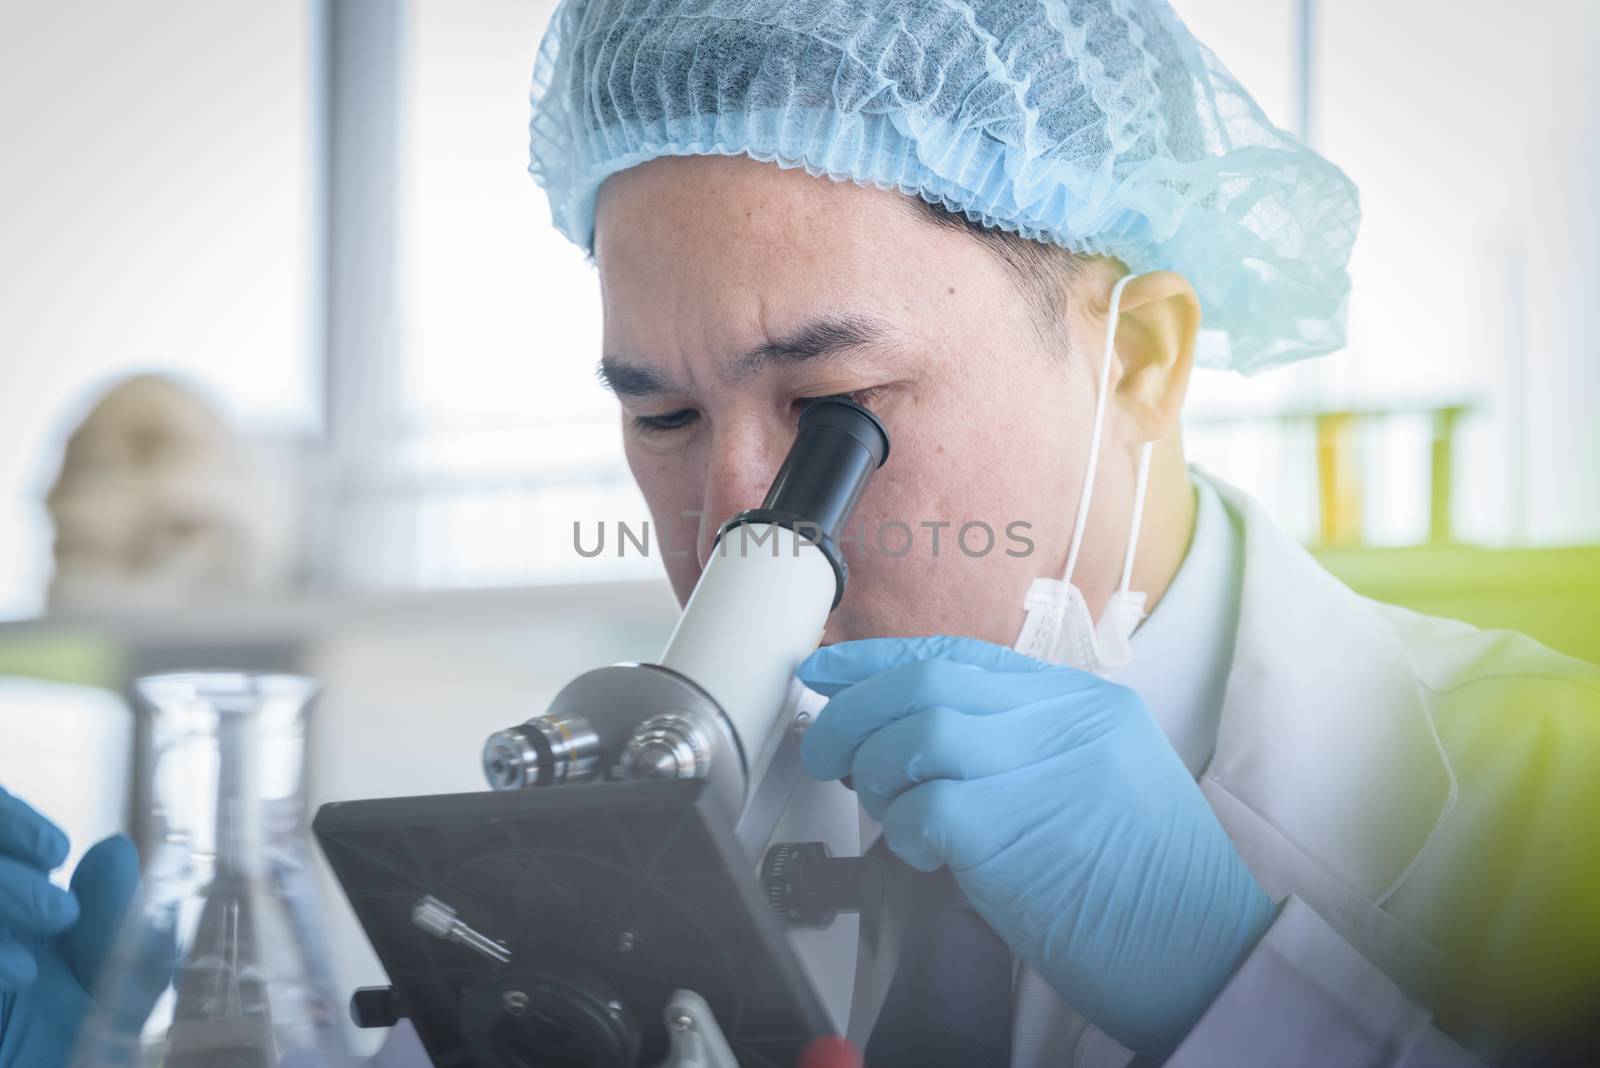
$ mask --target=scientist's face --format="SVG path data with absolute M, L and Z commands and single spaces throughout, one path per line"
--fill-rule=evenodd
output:
M 863 540 L 844 546 L 850 574 L 845 597 L 829 621 L 825 642 L 879 636 L 961 634 L 1010 646 L 1021 624 L 1023 595 L 1036 575 L 1058 575 L 1064 561 L 1092 416 L 1092 362 L 1062 351 L 1082 325 L 1069 303 L 1068 330 L 1052 339 L 1005 264 L 971 236 L 921 219 L 899 194 L 816 177 L 739 157 L 686 157 L 654 160 L 609 178 L 600 191 L 595 252 L 604 304 L 604 375 L 621 403 L 626 455 L 666 547 L 665 566 L 680 602 L 687 599 L 710 553 L 717 526 L 739 510 L 759 506 L 795 435 L 799 415 L 807 399 L 846 393 L 878 414 L 892 435 L 892 455 L 872 480 L 851 527 Z

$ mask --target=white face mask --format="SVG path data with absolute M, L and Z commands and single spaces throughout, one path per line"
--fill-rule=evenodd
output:
M 1089 455 L 1067 562 L 1061 579 L 1043 577 L 1035 579 L 1024 600 L 1026 616 L 1013 649 L 1034 658 L 1104 675 L 1132 661 L 1131 635 L 1145 614 L 1146 593 L 1129 590 L 1148 479 L 1153 442 L 1146 442 L 1141 449 L 1132 515 L 1119 586 L 1106 603 L 1098 624 L 1092 617 L 1081 590 L 1072 583 L 1085 529 L 1099 457 L 1110 370 L 1122 288 L 1137 275 L 1121 277 L 1113 288 Z

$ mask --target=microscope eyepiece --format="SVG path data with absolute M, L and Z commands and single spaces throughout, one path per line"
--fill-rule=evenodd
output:
M 833 607 L 842 599 L 847 577 L 847 567 L 837 544 L 873 473 L 888 459 L 891 439 L 881 421 L 867 408 L 847 398 L 835 396 L 812 400 L 800 417 L 798 433 L 761 506 L 735 515 L 719 530 L 719 540 L 740 525 L 761 523 L 784 527 L 817 544 L 832 565 L 837 579 Z
M 812 402 L 801 415 L 797 437 L 763 501 L 761 509 L 786 513 L 815 524 L 826 539 L 835 540 L 857 505 L 871 475 L 887 460 L 890 448 L 889 434 L 872 411 L 844 397 L 827 397 Z

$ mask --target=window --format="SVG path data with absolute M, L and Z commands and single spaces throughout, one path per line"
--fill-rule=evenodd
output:
M 553 4 L 495 0 L 416 0 L 408 11 L 400 225 L 404 260 L 395 442 L 384 444 L 390 460 L 376 485 L 365 487 L 360 507 L 346 510 L 344 542 L 360 552 L 334 581 L 390 587 L 476 586 L 659 575 L 659 562 L 634 552 L 624 559 L 584 559 L 573 549 L 573 523 L 581 521 L 592 540 L 596 521 L 641 523 L 648 514 L 624 464 L 616 405 L 593 374 L 601 349 L 599 288 L 593 267 L 550 224 L 546 198 L 527 172 L 529 97 L 533 61 Z
M 39 610 L 50 571 L 50 531 L 41 506 L 64 436 L 103 384 L 133 370 L 166 370 L 194 379 L 245 429 L 275 436 L 304 434 L 319 423 L 319 370 L 313 362 L 308 314 L 308 18 L 297 4 L 218 5 L 188 0 L 163 0 L 135 5 L 28 4 L 8 6 L 0 34 L 0 126 L 6 130 L 5 196 L 0 196 L 0 329 L 5 355 L 5 383 L 0 388 L 0 616 L 23 616 Z
M 107 377 L 138 369 L 170 369 L 198 379 L 246 431 L 282 438 L 319 434 L 325 402 L 334 412 L 334 476 L 312 509 L 328 516 L 311 554 L 314 579 L 329 588 L 475 586 L 659 576 L 657 559 L 584 559 L 573 548 L 573 522 L 641 522 L 648 513 L 624 466 L 614 403 L 592 378 L 600 347 L 600 300 L 593 268 L 550 226 L 546 198 L 527 174 L 528 82 L 552 0 L 427 0 L 356 7 L 399 25 L 396 86 L 365 97 L 365 107 L 399 109 L 399 144 L 357 177 L 398 205 L 364 267 L 393 260 L 393 304 L 352 309 L 367 320 L 360 344 L 323 348 L 320 311 L 343 300 L 322 270 L 322 251 L 349 218 L 321 218 L 319 135 L 331 109 L 319 76 L 320 4 L 230 6 L 166 0 L 131 10 L 95 4 L 92 18 L 51 4 L 16 7 L 0 37 L 0 106 L 14 156 L 0 218 L 9 241 L 0 262 L 0 317 L 10 358 L 0 418 L 0 616 L 36 610 L 48 571 L 48 530 L 37 503 L 70 416 Z M 1308 543 L 1407 544 L 1448 537 L 1491 544 L 1556 544 L 1600 538 L 1600 351 L 1600 205 L 1587 188 L 1600 164 L 1600 127 L 1584 45 L 1600 38 L 1600 7 L 1586 0 L 1546 0 L 1536 20 L 1460 19 L 1446 0 L 1394 5 L 1375 0 L 1173 0 L 1178 11 L 1283 127 L 1301 129 L 1360 186 L 1363 208 L 1346 351 L 1253 378 L 1197 371 L 1185 420 L 1190 456 L 1252 492 Z M 344 382 L 343 399 L 324 397 L 324 382 Z
M 1176 0 L 1177 8 L 1283 126 L 1295 126 L 1274 55 L 1293 57 L 1294 15 L 1312 12 L 1311 141 L 1360 186 L 1364 221 L 1353 255 L 1349 342 L 1344 352 L 1247 381 L 1220 374 L 1197 373 L 1189 413 L 1190 455 L 1251 489 L 1306 540 L 1406 545 L 1445 535 L 1486 544 L 1553 544 L 1593 541 L 1600 533 L 1600 424 L 1592 416 L 1600 385 L 1600 306 L 1590 297 L 1600 276 L 1600 207 L 1587 191 L 1600 151 L 1588 44 L 1600 38 L 1600 9 L 1585 0 L 1553 0 L 1523 19 L 1462 18 L 1458 5 L 1357 0 L 1232 4 L 1219 0 Z
M 1552 22 L 1509 35 L 1483 21 L 1444 17 L 1435 3 L 1394 8 L 1372 0 L 1321 6 L 1312 0 L 1177 0 L 1177 9 L 1282 127 L 1301 128 L 1359 184 L 1365 215 L 1354 258 L 1349 348 L 1338 354 L 1248 379 L 1226 372 L 1197 372 L 1185 421 L 1191 457 L 1251 491 L 1308 543 L 1410 544 L 1445 537 L 1503 544 L 1588 539 L 1600 532 L 1600 502 L 1578 490 L 1600 478 L 1600 437 L 1586 411 L 1600 391 L 1600 362 L 1572 350 L 1600 330 L 1592 306 L 1564 287 L 1600 275 L 1594 242 L 1567 225 L 1577 212 L 1593 234 L 1600 212 L 1577 190 L 1596 142 L 1595 121 L 1582 107 L 1580 40 L 1594 40 L 1595 8 L 1577 0 L 1551 5 Z M 405 158 L 407 288 L 401 453 L 410 465 L 408 583 L 467 584 L 654 574 L 655 561 L 580 561 L 570 546 L 571 520 L 642 518 L 646 511 L 623 466 L 611 402 L 592 380 L 600 317 L 594 273 L 549 224 L 546 200 L 526 174 L 527 83 L 550 7 L 497 0 L 418 0 L 411 10 L 409 137 Z M 1499 66 L 1527 70 L 1528 78 L 1482 78 L 1471 73 Z M 1550 161 L 1528 184 L 1526 159 Z M 1569 43 L 1552 51 L 1540 45 L 1545 36 Z M 1532 206 L 1564 202 L 1561 214 Z

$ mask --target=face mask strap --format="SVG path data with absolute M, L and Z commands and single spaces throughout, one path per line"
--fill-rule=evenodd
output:
M 1068 557 L 1062 581 L 1069 584 L 1074 573 L 1084 534 L 1097 470 L 1108 391 L 1109 373 L 1114 353 L 1114 341 L 1119 318 L 1120 299 L 1124 286 L 1139 275 L 1128 274 L 1117 280 L 1111 293 L 1108 316 L 1109 326 L 1104 347 L 1089 455 Z M 1134 537 L 1135 541 L 1142 510 L 1144 476 L 1147 468 L 1149 443 L 1146 444 L 1146 456 L 1141 459 L 1140 486 L 1134 520 Z M 1131 541 L 1129 552 L 1125 555 L 1124 586 L 1131 571 Z
M 1135 491 L 1135 501 L 1130 526 L 1130 530 L 1119 588 L 1120 592 L 1126 594 L 1129 589 L 1146 496 L 1149 472 L 1154 442 L 1149 440 L 1141 448 Z

